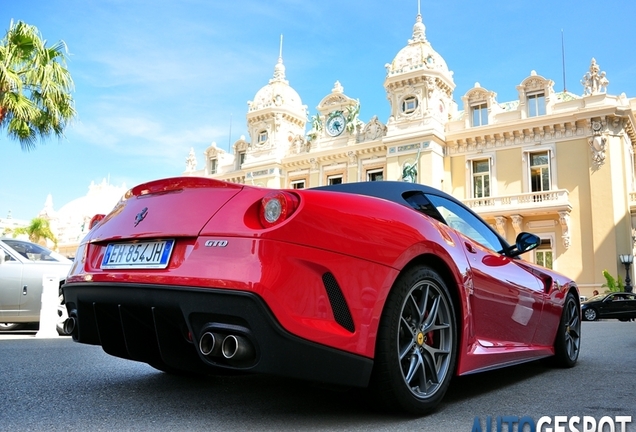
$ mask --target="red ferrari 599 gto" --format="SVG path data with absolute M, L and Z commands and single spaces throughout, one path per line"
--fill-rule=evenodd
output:
M 147 363 L 163 372 L 217 374 L 229 371 L 274 374 L 322 382 L 370 388 L 385 405 L 419 414 L 428 412 L 441 401 L 452 377 L 548 357 L 558 365 L 571 368 L 577 361 L 580 345 L 580 310 L 578 289 L 571 279 L 518 258 L 539 245 L 541 239 L 530 233 L 519 233 L 515 245 L 509 245 L 496 231 L 456 199 L 432 187 L 404 182 L 371 182 L 343 184 L 303 190 L 274 190 L 195 177 L 178 177 L 149 182 L 131 189 L 109 215 L 98 221 L 82 243 L 63 289 L 69 316 L 65 326 L 76 342 L 100 345 L 107 354 Z

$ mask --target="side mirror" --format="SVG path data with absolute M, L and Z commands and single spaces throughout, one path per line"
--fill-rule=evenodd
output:
M 534 234 L 529 233 L 525 232 L 521 232 L 517 237 L 515 246 L 511 248 L 510 252 L 507 254 L 513 258 L 522 254 L 537 248 L 541 242 L 540 238 Z

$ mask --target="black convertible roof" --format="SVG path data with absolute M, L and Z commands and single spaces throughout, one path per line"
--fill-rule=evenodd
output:
M 340 184 L 310 188 L 310 190 L 318 190 L 349 193 L 370 196 L 384 199 L 408 206 L 406 198 L 414 192 L 418 192 L 441 196 L 457 203 L 464 207 L 465 205 L 450 195 L 436 188 L 422 184 L 396 181 L 368 181 L 364 182 L 344 183 Z

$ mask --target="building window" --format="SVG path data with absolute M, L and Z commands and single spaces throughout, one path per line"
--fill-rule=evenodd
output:
M 343 183 L 343 179 L 342 175 L 333 175 L 335 176 L 331 176 L 327 177 L 327 184 L 330 185 L 342 184 Z
M 550 170 L 550 159 L 548 150 L 543 152 L 531 153 L 529 154 L 530 162 L 530 174 L 531 192 L 537 192 L 548 191 L 551 189 Z
M 414 96 L 410 96 L 405 98 L 402 102 L 402 112 L 405 114 L 410 114 L 414 112 L 417 108 L 418 106 L 418 99 Z
M 239 168 L 244 164 L 246 156 L 246 152 L 244 151 L 240 152 L 239 152 L 238 156 L 239 164 Z
M 216 158 L 211 158 L 209 161 L 209 174 L 216 174 L 217 172 L 217 166 L 218 162 Z
M 488 108 L 486 103 L 471 106 L 472 114 L 472 126 L 476 127 L 486 125 L 488 124 Z
M 383 175 L 383 169 L 376 169 L 372 170 L 368 170 L 367 173 L 367 181 L 382 181 L 384 180 Z
M 528 116 L 533 117 L 547 114 L 546 113 L 545 102 L 545 98 L 544 93 L 536 93 L 527 95 L 528 111 Z
M 490 189 L 490 160 L 487 159 L 483 160 L 476 160 L 472 161 L 472 198 L 483 198 L 491 196 Z
M 258 137 L 258 145 L 262 145 L 263 144 L 267 141 L 268 137 L 268 133 L 266 130 L 262 130 L 264 131 L 259 132 Z
M 535 263 L 549 269 L 553 269 L 553 262 L 554 252 L 552 248 L 552 244 L 551 239 L 541 239 L 541 243 L 535 251 Z
M 305 180 L 303 179 L 301 180 L 297 180 L 291 181 L 291 188 L 294 189 L 305 189 Z

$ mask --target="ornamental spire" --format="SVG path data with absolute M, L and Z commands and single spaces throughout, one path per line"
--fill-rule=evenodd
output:
M 279 56 L 278 61 L 275 67 L 273 78 L 269 82 L 281 81 L 285 81 L 285 67 L 283 63 L 282 55 L 283 39 L 282 33 L 280 37 Z
M 426 42 L 425 30 L 425 26 L 422 21 L 422 18 L 420 10 L 420 0 L 418 0 L 418 11 L 416 19 L 416 23 L 414 24 L 413 31 L 412 39 L 408 40 L 409 44 L 420 42 Z

